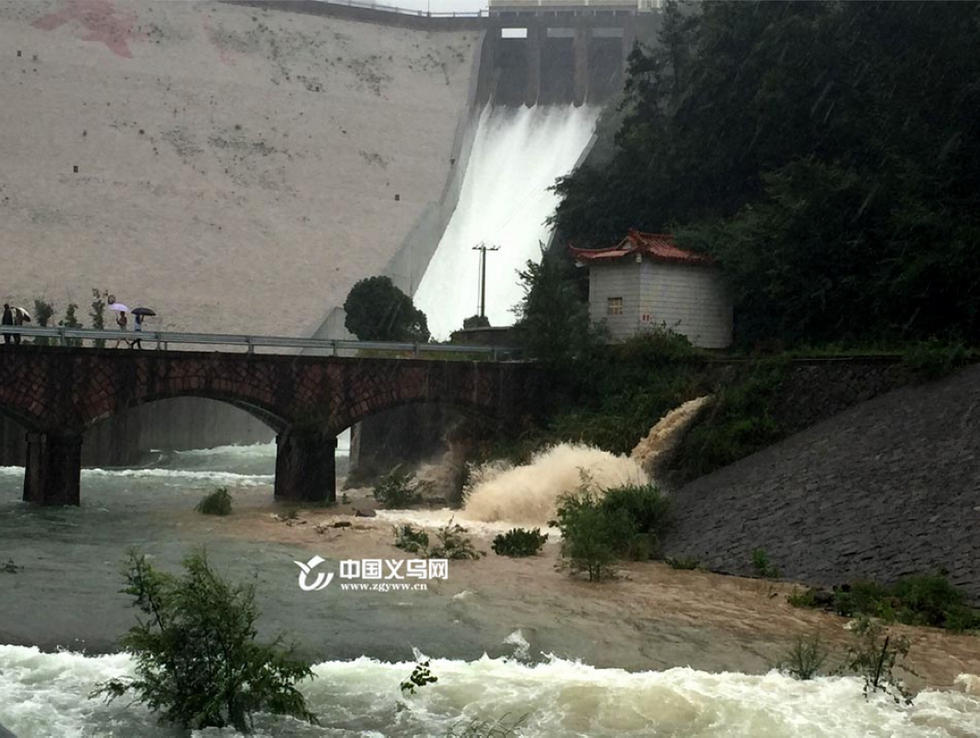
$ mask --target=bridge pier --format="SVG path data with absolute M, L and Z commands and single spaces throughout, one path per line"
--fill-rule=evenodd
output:
M 335 452 L 337 444 L 337 437 L 318 428 L 291 427 L 278 435 L 274 489 L 274 495 L 277 500 L 303 502 L 334 502 L 336 498 Z
M 27 453 L 23 491 L 23 501 L 41 505 L 80 505 L 80 491 L 81 449 L 82 439 L 81 435 L 58 436 L 51 433 L 27 433 Z

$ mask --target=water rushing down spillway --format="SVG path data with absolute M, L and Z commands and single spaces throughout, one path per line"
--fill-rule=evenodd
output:
M 472 249 L 480 243 L 499 246 L 501 250 L 487 255 L 486 312 L 492 326 L 510 325 L 514 319 L 512 308 L 523 296 L 516 272 L 530 260 L 540 261 L 539 243 L 547 243 L 550 232 L 545 223 L 557 204 L 557 196 L 549 190 L 557 178 L 570 172 L 590 142 L 600 108 L 566 106 L 486 107 L 481 114 L 456 208 L 414 296 L 416 304 L 426 313 L 431 334 L 438 339 L 446 339 L 468 317 L 478 313 L 479 275 L 479 253 Z

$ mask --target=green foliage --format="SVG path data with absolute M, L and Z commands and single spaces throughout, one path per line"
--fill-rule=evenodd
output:
M 359 280 L 350 291 L 344 304 L 346 314 L 345 327 L 361 340 L 380 341 L 428 342 L 430 336 L 426 317 L 423 312 L 415 307 L 412 299 L 395 286 L 389 277 L 377 276 Z
M 541 263 L 528 261 L 525 270 L 517 272 L 525 295 L 514 309 L 517 319 L 515 330 L 518 341 L 529 356 L 539 359 L 558 369 L 571 358 L 585 355 L 596 343 L 596 335 L 588 316 L 587 291 L 583 293 L 582 285 L 574 279 L 574 267 L 566 254 L 543 251 Z
M 462 726 L 453 726 L 446 734 L 446 738 L 511 738 L 518 735 L 518 730 L 526 721 L 528 716 L 524 715 L 514 720 L 509 720 L 506 714 L 493 721 L 474 719 Z
M 77 320 L 76 312 L 79 306 L 73 302 L 68 304 L 64 318 L 57 325 L 67 328 L 81 328 L 82 324 Z M 65 343 L 69 346 L 80 346 L 82 343 L 82 339 L 66 339 Z
M 951 344 L 933 340 L 914 344 L 907 349 L 903 356 L 903 364 L 917 377 L 922 381 L 926 381 L 938 379 L 951 373 L 958 367 L 966 363 L 969 357 L 966 347 L 961 343 L 957 342 Z
M 101 291 L 96 288 L 92 288 L 92 292 L 93 300 L 91 304 L 90 317 L 92 321 L 92 328 L 100 330 L 105 328 L 104 316 L 108 298 L 108 291 Z M 97 348 L 103 348 L 105 345 L 105 339 L 95 339 L 94 343 Z
M 556 190 L 561 199 L 553 221 L 564 238 L 582 246 L 606 246 L 619 240 L 629 227 L 676 233 L 680 245 L 713 254 L 726 274 L 735 303 L 737 333 L 744 342 L 777 339 L 788 343 L 870 337 L 975 339 L 980 322 L 975 286 L 980 282 L 980 200 L 980 123 L 975 113 L 980 105 L 980 57 L 975 52 L 979 7 L 976 3 L 704 3 L 684 12 L 672 1 L 664 9 L 660 42 L 654 50 L 637 49 L 630 55 L 621 123 L 612 152 L 559 180 Z
M 428 555 L 429 538 L 428 534 L 423 530 L 414 528 L 411 524 L 405 524 L 394 529 L 395 535 L 395 541 L 394 545 L 398 548 L 411 553 L 419 553 L 424 555 Z
M 683 402 L 707 391 L 706 372 L 701 355 L 675 334 L 655 331 L 587 353 L 574 362 L 569 362 L 556 372 L 554 410 L 541 443 L 582 442 L 617 453 L 628 453 L 660 417 Z
M 682 481 L 708 473 L 762 449 L 783 438 L 785 433 L 773 416 L 773 404 L 786 375 L 785 363 L 776 359 L 753 363 L 741 378 L 718 389 L 715 394 L 715 400 L 702 417 L 681 440 L 673 464 L 683 471 Z
M 51 304 L 39 298 L 35 298 L 33 317 L 36 323 L 40 327 L 47 327 L 54 313 L 54 309 Z M 48 345 L 52 342 L 48 336 L 38 336 L 33 339 L 36 345 Z
M 562 535 L 560 552 L 563 564 L 574 573 L 585 572 L 590 581 L 598 581 L 615 576 L 614 564 L 623 541 L 631 541 L 636 530 L 622 508 L 613 516 L 601 507 L 601 495 L 585 480 L 576 492 L 567 492 L 558 498 L 557 523 Z
M 400 683 L 400 690 L 413 696 L 417 690 L 429 684 L 437 682 L 438 678 L 432 675 L 429 667 L 430 661 L 424 661 L 416 664 L 414 670 L 407 680 Z
M 251 732 L 253 713 L 264 712 L 289 715 L 312 722 L 316 721 L 294 683 L 314 676 L 308 664 L 293 657 L 291 649 L 283 649 L 281 635 L 268 645 L 255 642 L 257 613 L 253 587 L 227 583 L 210 567 L 203 553 L 190 554 L 183 562 L 185 573 L 181 578 L 152 568 L 143 555 L 131 550 L 126 575 L 126 593 L 132 595 L 144 617 L 120 641 L 136 661 L 136 678 L 118 678 L 99 685 L 92 696 L 101 695 L 110 700 L 129 693 L 165 720 L 186 729 L 231 726 L 242 732 Z
M 429 556 L 433 558 L 458 560 L 463 559 L 478 559 L 482 555 L 475 548 L 470 538 L 465 535 L 466 529 L 450 520 L 448 524 L 439 529 L 436 534 L 438 542 L 431 550 Z
M 809 588 L 804 590 L 794 590 L 791 594 L 787 595 L 787 602 L 794 607 L 808 607 L 812 608 L 818 606 L 815 591 Z
M 967 605 L 965 594 L 948 581 L 944 575 L 917 575 L 901 578 L 890 589 L 900 605 L 896 617 L 899 622 L 916 625 L 922 625 L 959 630 L 966 630 L 980 627 L 980 614 Z
M 380 479 L 373 489 L 373 496 L 385 507 L 391 509 L 401 509 L 420 502 L 422 498 L 422 493 L 428 488 L 425 484 L 416 479 L 414 472 L 404 471 L 399 465 Z
M 601 508 L 609 515 L 616 517 L 622 515 L 632 523 L 633 535 L 624 544 L 619 554 L 634 560 L 644 560 L 659 556 L 661 539 L 671 524 L 671 506 L 669 498 L 663 495 L 654 485 L 629 485 L 607 489 L 601 501 Z
M 616 559 L 627 558 L 638 560 L 648 559 L 658 554 L 660 538 L 670 523 L 670 510 L 668 501 L 653 485 L 639 486 L 631 485 L 607 490 L 604 494 L 596 488 L 591 479 L 583 472 L 581 484 L 577 490 L 565 493 L 558 498 L 556 524 L 562 532 L 561 556 L 563 562 L 573 573 L 586 572 L 590 581 L 596 581 L 611 577 L 614 573 L 613 564 Z
M 694 570 L 700 568 L 700 562 L 698 559 L 691 557 L 682 557 L 678 558 L 668 557 L 664 560 L 671 568 L 679 570 Z
M 770 562 L 767 552 L 762 548 L 757 548 L 752 551 L 752 563 L 753 569 L 758 576 L 765 578 L 777 578 L 781 575 L 778 568 Z
M 492 543 L 492 549 L 496 554 L 513 557 L 524 557 L 536 555 L 541 551 L 548 538 L 548 534 L 541 534 L 539 528 L 528 530 L 521 528 L 514 528 L 503 534 L 497 534 Z
M 873 617 L 888 622 L 900 622 L 904 624 L 936 627 L 959 631 L 980 628 L 980 612 L 968 605 L 964 592 L 956 587 L 942 574 L 921 574 L 901 578 L 895 584 L 888 586 L 861 580 L 836 588 L 831 592 L 813 589 L 792 593 L 787 599 L 790 604 L 800 607 L 822 607 L 845 617 Z
M 893 636 L 879 624 L 863 616 L 855 624 L 852 630 L 855 640 L 854 644 L 849 648 L 846 668 L 862 677 L 864 684 L 863 691 L 866 699 L 875 693 L 880 692 L 887 694 L 897 703 L 911 704 L 914 698 L 895 673 L 895 668 L 903 668 L 902 659 L 907 657 L 910 645 L 906 638 Z
M 818 675 L 820 670 L 826 661 L 829 654 L 818 636 L 808 638 L 798 637 L 791 648 L 787 651 L 778 666 L 779 670 L 797 679 L 808 680 Z
M 222 487 L 217 489 L 203 498 L 196 506 L 195 510 L 203 514 L 224 516 L 230 514 L 232 510 L 232 500 L 231 496 L 226 488 Z

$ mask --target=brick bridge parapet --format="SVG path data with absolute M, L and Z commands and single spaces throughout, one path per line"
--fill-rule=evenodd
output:
M 337 433 L 380 410 L 415 402 L 438 402 L 467 408 L 503 424 L 525 413 L 527 398 L 537 395 L 542 373 L 532 363 L 411 359 L 319 357 L 299 355 L 21 346 L 0 349 L 0 411 L 13 417 L 29 431 L 23 499 L 42 504 L 79 504 L 81 434 L 93 423 L 140 404 L 180 396 L 195 396 L 228 402 L 264 420 L 277 434 L 275 497 L 300 500 L 331 500 L 335 498 L 334 455 Z

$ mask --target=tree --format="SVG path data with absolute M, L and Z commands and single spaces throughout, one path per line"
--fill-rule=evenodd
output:
M 316 723 L 295 683 L 313 676 L 309 664 L 293 657 L 291 649 L 282 650 L 282 635 L 269 644 L 257 644 L 255 622 L 258 616 L 253 587 L 229 584 L 211 569 L 203 553 L 190 554 L 184 561 L 185 575 L 180 578 L 153 568 L 142 554 L 131 550 L 126 577 L 128 585 L 124 591 L 135 598 L 135 604 L 146 616 L 121 639 L 122 645 L 136 659 L 136 678 L 113 679 L 99 686 L 92 696 L 103 695 L 110 700 L 131 692 L 152 710 L 162 712 L 162 719 L 189 729 L 232 726 L 243 733 L 252 731 L 252 714 L 259 711 L 289 715 Z
M 518 273 L 525 295 L 515 310 L 518 319 L 515 328 L 518 340 L 529 354 L 551 364 L 561 364 L 585 352 L 593 343 L 595 333 L 590 324 L 588 306 L 581 294 L 581 287 L 574 278 L 573 267 L 565 253 L 543 252 L 541 263 L 528 261 L 525 270 Z
M 601 246 L 618 241 L 628 227 L 676 233 L 679 245 L 712 253 L 734 288 L 737 336 L 744 342 L 762 337 L 788 342 L 946 339 L 976 341 L 980 326 L 980 146 L 980 56 L 975 53 L 980 4 L 940 2 L 704 3 L 692 8 L 668 2 L 657 47 L 632 51 L 624 93 L 624 113 L 610 160 L 590 162 L 555 184 L 561 200 L 552 221 L 565 238 L 580 246 Z
M 53 315 L 54 311 L 53 306 L 49 303 L 37 297 L 34 301 L 34 317 L 39 327 L 47 327 L 49 322 Z M 37 336 L 34 340 L 37 345 L 49 345 L 50 339 L 46 336 Z
M 348 330 L 362 340 L 427 342 L 430 336 L 425 314 L 414 306 L 412 299 L 395 286 L 388 276 L 375 276 L 358 281 L 351 290 L 344 304 L 346 314 L 345 325 Z
M 109 299 L 107 291 L 101 291 L 96 288 L 92 288 L 93 301 L 91 305 L 90 317 L 92 318 L 92 327 L 97 330 L 103 330 L 105 326 L 104 319 L 105 308 Z M 100 348 L 105 347 L 105 339 L 95 339 L 95 347 Z
M 76 312 L 79 306 L 75 303 L 71 303 L 67 306 L 64 318 L 59 321 L 58 325 L 67 328 L 81 328 L 83 324 L 76 318 Z M 66 339 L 66 345 L 71 346 L 80 346 L 82 343 L 82 339 Z

